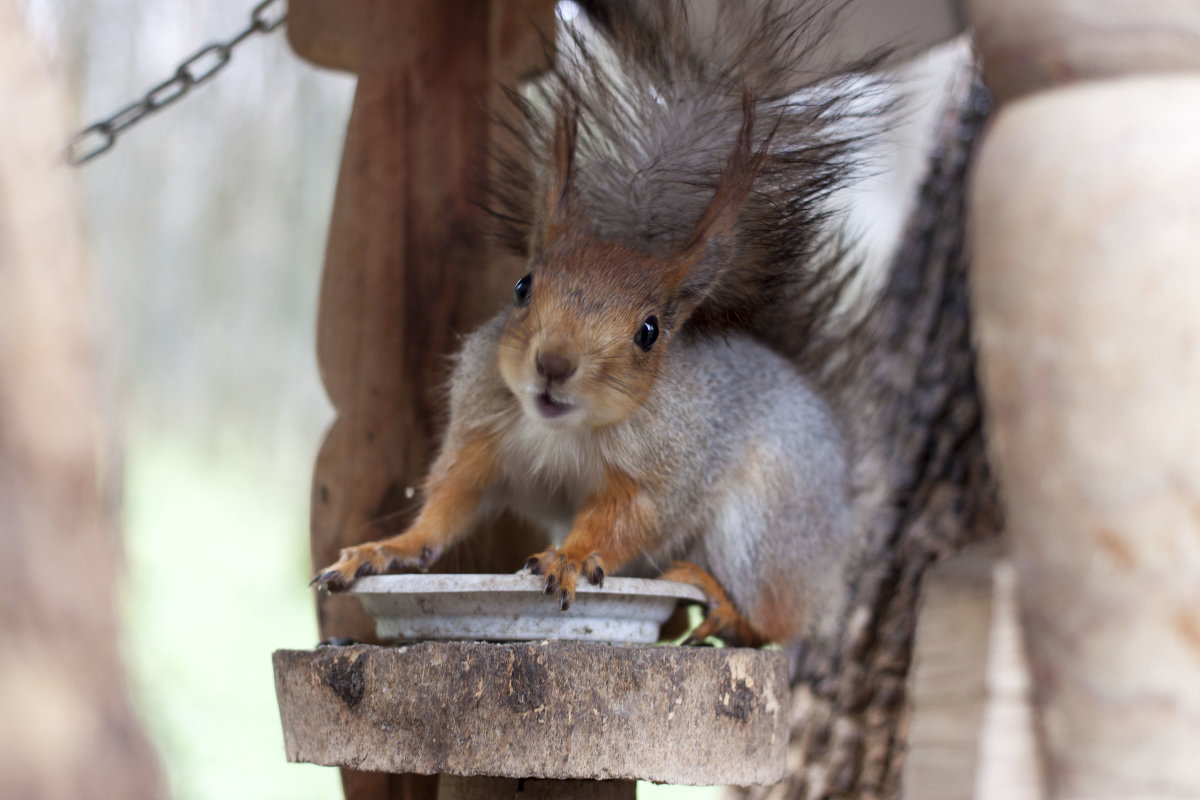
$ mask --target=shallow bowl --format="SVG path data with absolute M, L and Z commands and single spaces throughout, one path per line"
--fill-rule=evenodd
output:
M 544 577 L 518 573 L 509 575 L 483 574 L 410 574 L 361 577 L 348 592 L 358 596 L 365 610 L 376 620 L 377 636 L 387 641 L 454 640 L 517 641 L 552 639 L 623 643 L 655 643 L 661 627 L 681 600 L 704 602 L 704 595 L 691 585 L 659 580 L 607 577 L 601 587 L 579 585 L 575 601 L 567 611 L 561 611 L 555 598 L 544 593 Z

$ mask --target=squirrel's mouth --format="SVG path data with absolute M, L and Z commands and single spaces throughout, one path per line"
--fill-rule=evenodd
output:
M 548 391 L 545 391 L 535 396 L 535 405 L 538 411 L 543 417 L 551 419 L 562 416 L 573 410 L 575 405 L 568 403 L 556 400 L 550 395 Z

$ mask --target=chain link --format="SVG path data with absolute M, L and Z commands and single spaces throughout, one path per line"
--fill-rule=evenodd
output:
M 122 132 L 150 114 L 176 102 L 196 86 L 208 80 L 228 64 L 235 47 L 254 34 L 272 32 L 283 24 L 287 17 L 286 0 L 261 0 L 250 13 L 250 24 L 227 42 L 209 43 L 181 63 L 171 77 L 153 87 L 139 100 L 122 108 L 110 116 L 86 127 L 69 140 L 66 151 L 66 159 L 71 166 L 79 166 L 111 149 Z

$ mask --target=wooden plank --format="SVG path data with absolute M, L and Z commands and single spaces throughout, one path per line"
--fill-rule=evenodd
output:
M 1042 800 L 1046 795 L 1044 770 L 1036 728 L 1031 691 L 1031 679 L 1024 643 L 1024 635 L 1018 614 L 1015 570 L 1010 559 L 1002 559 L 992 571 L 992 608 L 986 673 L 987 699 L 980 732 L 975 781 L 975 800 Z
M 366 15 L 372 5 L 366 2 L 348 2 L 344 0 L 291 0 L 288 4 L 287 38 L 292 49 L 301 57 L 320 66 L 350 72 L 358 72 L 362 47 L 361 34 L 367 29 Z
M 1125 76 L 1043 91 L 1002 107 L 980 152 L 973 183 L 971 231 L 975 252 L 974 286 L 982 382 L 988 394 L 990 444 L 1005 502 L 1051 797 L 1078 798 L 1159 796 L 1200 797 L 1200 457 L 1200 314 L 1200 274 L 1195 265 L 1200 246 L 1200 138 L 1200 75 Z
M 334 561 L 340 548 L 402 531 L 417 507 L 413 487 L 419 485 L 436 443 L 447 360 L 459 338 L 505 302 L 508 277 L 483 236 L 477 207 L 491 129 L 487 104 L 500 98 L 499 85 L 536 72 L 544 61 L 536 19 L 552 34 L 553 3 L 528 0 L 521 3 L 423 0 L 402 3 L 378 0 L 351 3 L 293 0 L 288 36 L 298 53 L 323 65 L 358 71 L 359 83 L 347 132 L 327 247 L 318 321 L 317 357 L 322 378 L 337 415 L 317 458 L 312 490 L 311 539 L 314 569 Z M 347 798 L 431 797 L 435 778 L 343 771 L 343 785 Z M 325 595 L 317 600 L 320 635 L 373 641 L 373 625 L 353 599 Z M 517 536 L 492 548 L 479 547 L 470 553 L 487 571 L 514 570 L 536 545 Z M 453 568 L 472 564 L 467 556 L 451 554 L 444 561 Z
M 485 97 L 495 96 L 495 71 L 510 78 L 533 71 L 525 65 L 530 51 L 512 31 L 498 37 L 486 4 L 426 1 L 401 5 L 384 3 L 371 24 L 397 33 L 397 41 L 371 40 L 350 120 L 328 242 L 318 322 L 318 363 L 337 417 L 318 458 L 313 487 L 312 534 L 314 568 L 335 561 L 338 549 L 403 530 L 417 504 L 412 489 L 420 483 L 436 442 L 441 407 L 440 390 L 447 376 L 447 358 L 463 335 L 505 302 L 509 277 L 484 238 L 476 207 L 490 129 Z M 319 599 L 321 635 L 372 640 L 372 627 L 355 600 L 333 596 Z M 517 554 L 492 553 L 492 568 L 515 569 L 531 549 L 526 543 Z M 409 54 L 405 62 L 396 61 L 396 48 Z M 499 18 L 512 25 L 508 11 Z
M 975 42 L 981 57 L 985 79 L 998 102 L 1076 82 L 1109 79 L 1127 75 L 1200 71 L 1200 5 L 1193 2 L 1144 3 L 1137 0 L 1093 0 L 1085 5 L 1067 0 L 968 0 L 967 5 Z
M 777 650 L 620 646 L 581 642 L 552 641 L 539 643 L 425 642 L 400 648 L 359 645 L 274 653 L 275 677 L 289 760 L 332 765 L 353 764 L 379 770 L 570 780 L 638 779 L 691 784 L 770 784 L 787 774 L 788 656 Z

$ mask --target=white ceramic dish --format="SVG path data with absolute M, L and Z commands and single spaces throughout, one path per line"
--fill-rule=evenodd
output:
M 660 625 L 669 617 L 680 600 L 704 601 L 701 591 L 683 583 L 633 578 L 606 578 L 602 587 L 583 584 L 577 588 L 575 603 L 566 611 L 561 611 L 555 598 L 543 593 L 544 577 L 518 573 L 510 575 L 478 574 L 410 574 L 361 577 L 349 591 L 359 597 L 365 610 L 375 619 L 379 638 L 390 641 L 459 640 L 517 641 L 553 639 L 624 643 L 652 643 L 657 641 Z

